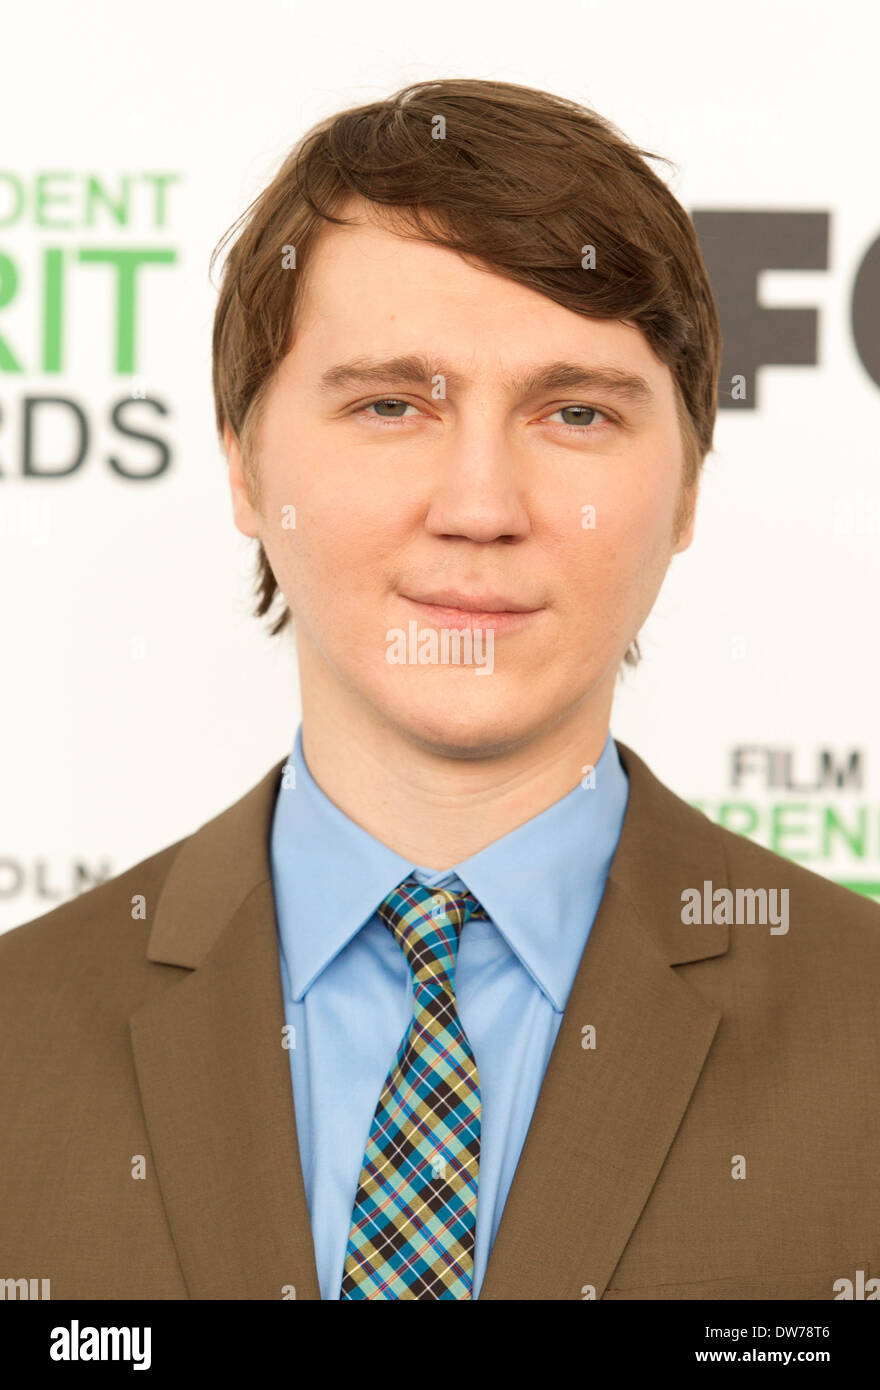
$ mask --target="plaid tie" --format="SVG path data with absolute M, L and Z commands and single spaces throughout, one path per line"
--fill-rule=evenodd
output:
M 461 928 L 471 918 L 488 919 L 485 911 L 472 894 L 428 888 L 411 876 L 390 893 L 377 910 L 403 952 L 413 978 L 414 1012 L 381 1092 L 370 1130 L 354 1205 L 340 1299 L 471 1299 L 480 1143 L 481 1102 L 477 1064 L 457 1012 L 454 979 Z

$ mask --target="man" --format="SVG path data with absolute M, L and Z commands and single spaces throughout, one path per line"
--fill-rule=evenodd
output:
M 717 315 L 690 220 L 638 151 L 601 118 L 557 97 L 508 84 L 458 80 L 421 84 L 310 131 L 251 209 L 225 265 L 213 339 L 217 421 L 227 452 L 235 525 L 258 542 L 261 616 L 283 598 L 272 632 L 295 631 L 303 711 L 292 754 L 206 826 L 89 893 L 0 940 L 4 1022 L 3 1253 L 9 1268 L 49 1278 L 55 1298 L 834 1299 L 836 1282 L 878 1270 L 876 1003 L 880 915 L 876 906 L 714 825 L 671 792 L 609 731 L 614 686 L 672 560 L 692 539 L 700 467 L 712 443 L 720 347 Z

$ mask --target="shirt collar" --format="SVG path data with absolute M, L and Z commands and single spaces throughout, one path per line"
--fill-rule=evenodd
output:
M 381 902 L 404 878 L 413 873 L 430 886 L 467 887 L 476 896 L 511 949 L 558 1012 L 564 1009 L 620 834 L 628 795 L 628 782 L 610 732 L 592 776 L 554 804 L 445 873 L 427 870 L 398 855 L 343 813 L 317 785 L 304 760 L 300 724 L 277 796 L 270 842 L 270 858 L 279 930 L 293 998 L 300 1001 L 321 972 L 373 916 Z

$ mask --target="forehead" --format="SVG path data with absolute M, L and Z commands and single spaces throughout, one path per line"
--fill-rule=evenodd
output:
M 324 225 L 318 234 L 304 266 L 298 307 L 296 341 L 308 340 L 309 359 L 324 372 L 331 357 L 336 364 L 367 352 L 376 360 L 417 352 L 449 363 L 447 379 L 465 372 L 479 375 L 480 362 L 496 361 L 500 371 L 534 365 L 541 352 L 548 358 L 596 356 L 620 370 L 637 369 L 658 392 L 672 385 L 670 372 L 653 351 L 640 329 L 632 322 L 595 318 L 570 309 L 535 289 L 511 279 L 487 264 L 474 262 L 445 247 L 413 236 L 396 211 L 359 202 L 347 204 L 341 214 L 358 218 L 353 226 Z

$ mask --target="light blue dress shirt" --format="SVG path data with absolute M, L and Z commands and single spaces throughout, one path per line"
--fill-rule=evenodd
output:
M 271 832 L 270 857 L 279 932 L 280 957 L 297 1133 L 322 1300 L 338 1300 L 353 1207 L 367 1140 L 377 1101 L 414 1008 L 411 976 L 404 955 L 375 912 L 387 894 L 411 873 L 430 887 L 471 890 L 492 920 L 468 922 L 461 935 L 456 971 L 458 1012 L 477 1061 L 482 1104 L 473 1294 L 477 1297 L 545 1072 L 618 841 L 628 797 L 628 782 L 610 732 L 595 771 L 595 787 L 578 786 L 550 807 L 444 873 L 426 870 L 401 857 L 350 819 L 321 790 L 305 765 L 300 725 L 277 799 Z

